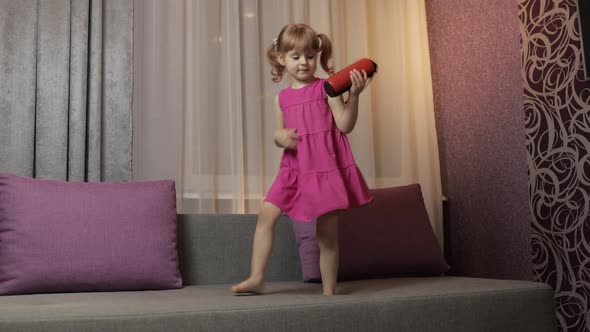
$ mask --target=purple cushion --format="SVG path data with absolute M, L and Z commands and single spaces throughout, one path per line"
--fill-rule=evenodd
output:
M 182 280 L 179 272 L 176 245 L 176 207 L 175 186 L 173 181 L 161 181 L 118 183 L 87 183 L 35 179 L 0 173 L 0 295 L 57 292 L 139 290 L 178 288 L 182 286 Z
M 381 189 L 373 189 L 374 201 L 368 205 L 343 212 L 339 221 L 339 237 L 340 259 L 338 276 L 339 280 L 346 280 L 408 276 L 434 276 L 443 274 L 449 269 L 432 229 L 423 200 L 419 184 Z M 319 265 L 319 249 L 316 239 L 316 223 L 294 221 L 293 225 L 298 246 L 304 282 L 321 281 Z

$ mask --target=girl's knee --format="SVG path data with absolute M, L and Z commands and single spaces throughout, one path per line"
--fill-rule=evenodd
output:
M 316 233 L 323 235 L 323 234 L 330 235 L 330 233 L 337 233 L 338 227 L 339 211 L 335 211 L 324 214 L 317 219 L 316 228 Z
M 338 244 L 338 228 L 337 217 L 333 216 L 327 216 L 324 218 L 318 219 L 316 227 L 316 237 L 320 248 L 337 248 Z
M 318 236 L 317 238 L 319 249 L 326 248 L 338 248 L 338 238 L 333 236 Z
M 282 212 L 278 207 L 271 203 L 264 201 L 261 204 L 257 220 L 257 228 L 263 228 L 267 227 L 269 228 L 273 228 L 278 220 Z

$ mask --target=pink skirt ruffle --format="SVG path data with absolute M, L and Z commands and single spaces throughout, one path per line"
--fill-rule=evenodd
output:
M 285 167 L 281 167 L 278 175 L 264 200 L 277 206 L 292 219 L 304 222 L 309 222 L 326 213 L 337 210 L 343 210 L 358 207 L 370 203 L 373 198 L 360 171 L 354 163 L 346 167 L 324 171 L 310 172 L 302 174 L 296 169 Z

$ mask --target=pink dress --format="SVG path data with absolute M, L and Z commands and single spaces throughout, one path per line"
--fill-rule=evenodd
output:
M 362 175 L 355 162 L 346 136 L 336 126 L 323 86 L 324 79 L 319 79 L 299 89 L 287 88 L 279 91 L 279 104 L 283 113 L 285 128 L 296 128 L 298 137 L 296 150 L 285 149 L 282 157 L 278 174 L 265 199 L 279 208 L 292 219 L 300 221 L 311 221 L 325 213 L 336 210 L 358 207 L 371 202 L 373 198 Z

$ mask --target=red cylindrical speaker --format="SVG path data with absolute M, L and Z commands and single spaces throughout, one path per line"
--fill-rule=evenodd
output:
M 366 72 L 368 77 L 371 77 L 377 70 L 377 64 L 368 58 L 364 58 L 359 60 L 345 68 L 339 71 L 327 79 L 324 83 L 324 88 L 329 97 L 334 97 L 338 96 L 347 91 L 351 88 L 352 83 L 350 79 L 350 71 L 357 69 L 360 73 L 364 69 Z

